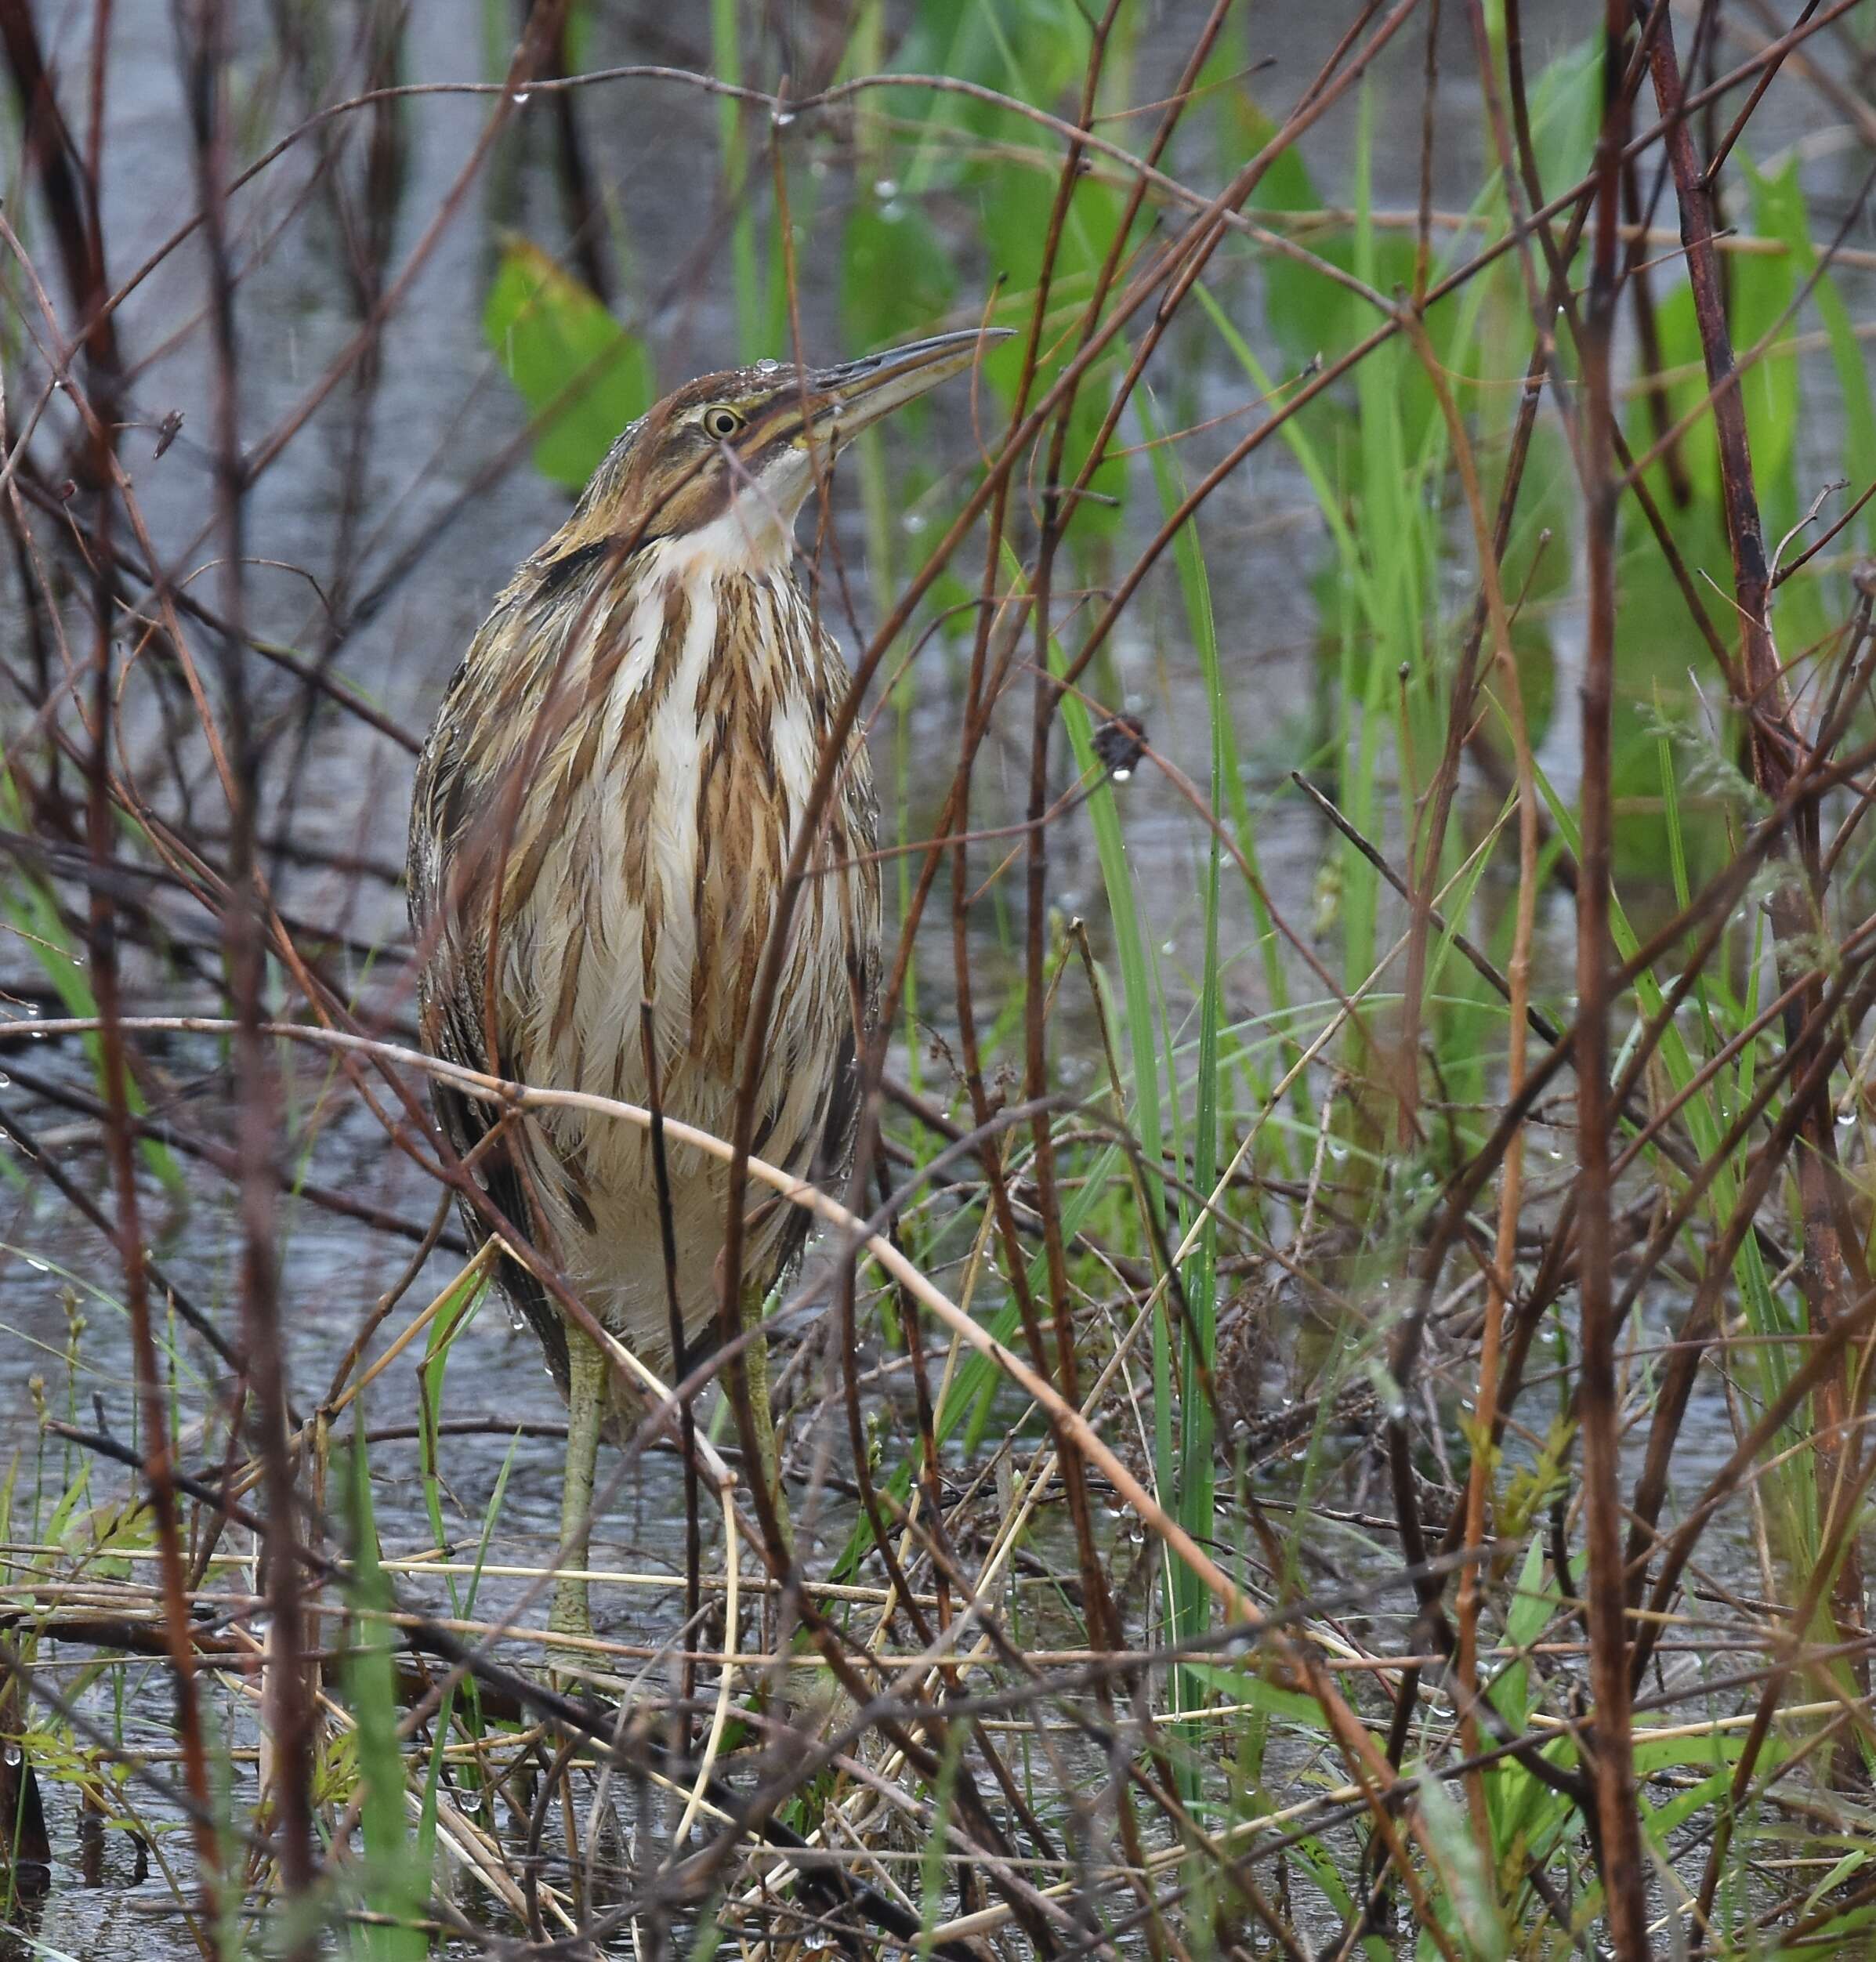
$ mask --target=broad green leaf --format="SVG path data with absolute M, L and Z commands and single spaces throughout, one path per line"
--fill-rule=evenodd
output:
M 943 314 L 954 291 L 955 278 L 943 243 L 917 202 L 900 197 L 878 200 L 869 197 L 857 206 L 846 227 L 842 248 L 841 299 L 842 319 L 849 342 L 855 350 L 881 346 L 929 328 Z
M 1755 473 L 1762 487 L 1785 472 L 1792 461 L 1800 417 L 1800 367 L 1795 351 L 1766 353 L 1744 371 L 1741 382 Z M 1747 265 L 1737 267 L 1732 285 L 1735 353 L 1742 358 L 1768 335 L 1773 347 L 1789 341 L 1796 328 L 1785 316 L 1797 293 L 1800 274 L 1797 256 L 1755 255 Z M 1798 161 L 1794 156 L 1776 176 L 1762 176 L 1742 159 L 1751 194 L 1755 230 L 1784 239 L 1805 226 L 1806 219 L 1798 177 Z
M 1233 1668 L 1211 1663 L 1193 1662 L 1184 1665 L 1192 1678 L 1230 1703 L 1248 1704 L 1264 1714 L 1327 1734 L 1328 1726 L 1322 1707 L 1313 1697 L 1275 1686 L 1249 1667 Z
M 1429 1768 L 1423 1769 L 1418 1801 L 1437 1866 L 1440 1885 L 1433 1897 L 1436 1908 L 1451 1915 L 1471 1953 L 1480 1957 L 1505 1957 L 1509 1952 L 1501 1908 L 1476 1838 L 1457 1799 Z
M 650 404 L 655 389 L 650 357 L 639 339 L 619 324 L 592 293 L 529 241 L 512 237 L 507 242 L 483 313 L 483 335 L 538 423 L 533 460 L 542 475 L 571 488 L 583 487 L 618 435 Z
M 1537 1638 L 1555 1609 L 1555 1590 L 1542 1587 L 1545 1554 L 1541 1541 L 1534 1538 L 1527 1552 L 1505 1627 L 1505 1642 L 1515 1651 L 1526 1650 Z M 1493 1703 L 1515 1728 L 1526 1727 L 1531 1707 L 1528 1692 L 1528 1665 L 1521 1659 L 1508 1664 L 1490 1692 Z
M 1841 398 L 1842 418 L 1842 469 L 1850 479 L 1852 496 L 1876 477 L 1876 391 L 1873 391 L 1869 365 L 1848 309 L 1834 279 L 1827 273 L 1814 286 L 1809 298 L 1828 338 Z M 1809 279 L 1816 269 L 1818 255 L 1810 235 L 1809 214 L 1794 159 L 1777 179 L 1764 179 L 1748 161 L 1744 165 L 1754 194 L 1754 225 L 1758 233 L 1782 240 L 1790 251 L 1793 275 L 1801 280 Z M 1866 539 L 1876 545 L 1876 501 L 1867 507 L 1862 523 Z M 1790 548 L 1793 554 L 1804 548 L 1802 538 Z

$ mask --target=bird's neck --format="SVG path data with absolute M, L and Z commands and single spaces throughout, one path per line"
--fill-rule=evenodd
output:
M 723 512 L 694 530 L 663 541 L 664 562 L 677 577 L 715 579 L 738 575 L 759 580 L 788 570 L 794 552 L 793 513 L 784 513 L 773 501 L 751 491 L 733 500 Z

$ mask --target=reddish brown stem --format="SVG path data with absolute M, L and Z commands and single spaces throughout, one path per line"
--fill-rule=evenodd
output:
M 1613 465 L 1616 412 L 1610 361 L 1616 307 L 1621 154 L 1629 122 L 1628 101 L 1618 87 L 1628 11 L 1621 0 L 1607 0 L 1604 36 L 1604 113 L 1599 142 L 1592 266 L 1582 346 L 1584 411 L 1581 448 L 1588 522 L 1588 624 L 1581 696 L 1581 852 L 1577 903 L 1577 1182 L 1583 1509 L 1588 1557 L 1587 1622 L 1595 1725 L 1594 1768 L 1609 1932 L 1620 1962 L 1640 1962 L 1651 1954 L 1633 1757 L 1619 1484 L 1621 1419 L 1611 1266 L 1610 1029 L 1614 1001 L 1610 925 L 1613 816 L 1611 789 L 1616 618 L 1616 501 Z

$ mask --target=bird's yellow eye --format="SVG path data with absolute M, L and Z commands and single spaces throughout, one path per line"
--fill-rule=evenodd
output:
M 701 418 L 701 425 L 707 436 L 716 441 L 728 441 L 745 427 L 745 418 L 729 407 L 718 406 L 706 409 Z

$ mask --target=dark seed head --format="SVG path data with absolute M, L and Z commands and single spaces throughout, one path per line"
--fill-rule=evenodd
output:
M 1130 714 L 1118 714 L 1107 719 L 1092 738 L 1095 753 L 1117 781 L 1127 781 L 1140 762 L 1145 747 L 1145 727 L 1141 718 Z

